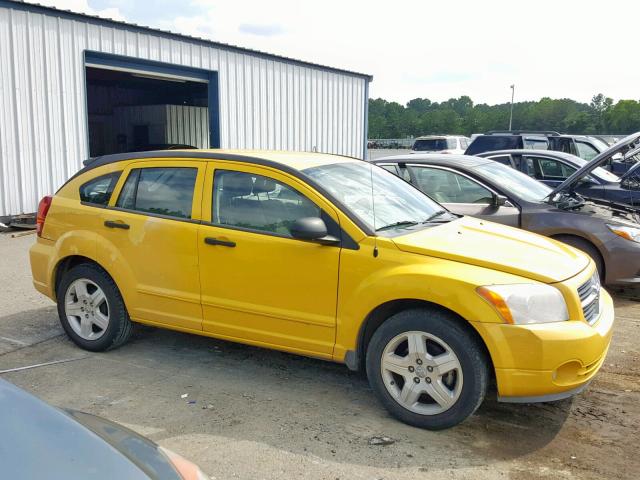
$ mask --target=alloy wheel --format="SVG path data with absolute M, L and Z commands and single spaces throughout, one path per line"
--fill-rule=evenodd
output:
M 381 362 L 381 373 L 384 384 L 388 392 L 401 406 L 414 413 L 425 415 L 435 415 L 444 412 L 453 406 L 459 398 L 462 389 L 463 375 L 461 364 L 456 354 L 446 342 L 434 335 L 419 331 L 411 331 L 400 334 L 390 340 L 383 351 Z
M 66 291 L 64 308 L 66 317 L 71 327 L 75 333 L 85 340 L 96 340 L 103 336 L 107 329 L 109 324 L 109 305 L 106 296 L 101 288 L 97 284 L 90 280 L 85 278 L 81 278 L 72 282 Z

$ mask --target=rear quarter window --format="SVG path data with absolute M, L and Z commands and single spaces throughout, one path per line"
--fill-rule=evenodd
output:
M 81 202 L 96 205 L 107 205 L 110 199 L 116 184 L 122 172 L 114 172 L 100 176 L 89 181 L 80 186 L 79 190 L 79 194 Z

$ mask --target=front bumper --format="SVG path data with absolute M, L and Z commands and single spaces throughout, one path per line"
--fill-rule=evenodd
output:
M 564 322 L 532 325 L 512 325 L 493 323 L 473 323 L 476 328 L 485 341 L 490 353 L 495 369 L 499 400 L 514 402 L 531 402 L 557 400 L 578 393 L 592 380 L 604 362 L 611 339 L 614 317 L 613 301 L 604 288 L 601 292 L 600 318 L 591 326 L 583 320 L 572 320 Z
M 606 277 L 605 282 L 607 285 L 630 286 L 635 286 L 640 285 L 640 244 L 629 240 L 624 239 L 616 235 L 612 234 L 613 239 L 608 239 L 605 255 L 605 273 Z

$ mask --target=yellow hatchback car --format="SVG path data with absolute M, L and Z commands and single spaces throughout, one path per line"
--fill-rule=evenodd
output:
M 42 199 L 37 218 L 38 238 L 30 253 L 35 288 L 57 302 L 61 325 L 76 344 L 90 351 L 103 351 L 125 343 L 135 322 L 281 350 L 347 364 L 350 369 L 365 368 L 370 382 L 381 402 L 395 416 L 408 424 L 431 429 L 447 428 L 462 421 L 479 407 L 492 380 L 496 381 L 499 400 L 514 402 L 551 401 L 582 391 L 602 365 L 610 342 L 614 313 L 611 297 L 601 288 L 593 263 L 585 254 L 549 238 L 448 212 L 408 183 L 381 168 L 359 160 L 325 154 L 176 150 L 105 156 L 92 160 L 53 196 Z

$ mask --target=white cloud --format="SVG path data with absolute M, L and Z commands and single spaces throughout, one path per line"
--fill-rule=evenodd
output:
M 139 16 L 127 20 L 178 32 L 374 75 L 370 95 L 403 102 L 416 97 L 426 97 L 438 101 L 467 94 L 477 102 L 502 103 L 510 99 L 510 84 L 516 84 L 516 100 L 536 100 L 544 96 L 565 97 L 588 101 L 598 91 L 615 98 L 639 98 L 640 70 L 634 66 L 637 55 L 637 36 L 632 20 L 640 15 L 640 2 L 591 0 L 573 1 L 539 0 L 533 3 L 504 0 L 452 0 L 444 1 L 410 0 L 391 2 L 387 0 L 270 0 L 183 0 L 179 3 L 182 14 L 152 21 Z M 77 8 L 90 9 L 86 0 L 63 0 L 54 2 L 60 8 Z M 102 4 L 116 5 L 116 0 L 101 0 Z M 260 30 L 277 34 L 257 35 Z M 154 11 L 154 18 L 161 17 L 161 12 Z
M 37 3 L 41 5 L 49 6 L 64 10 L 68 10 L 76 12 L 83 13 L 90 15 L 96 15 L 104 18 L 108 18 L 121 21 L 125 21 L 124 17 L 121 13 L 118 8 L 108 8 L 97 10 L 90 7 L 87 0 L 33 0 L 28 3 Z

